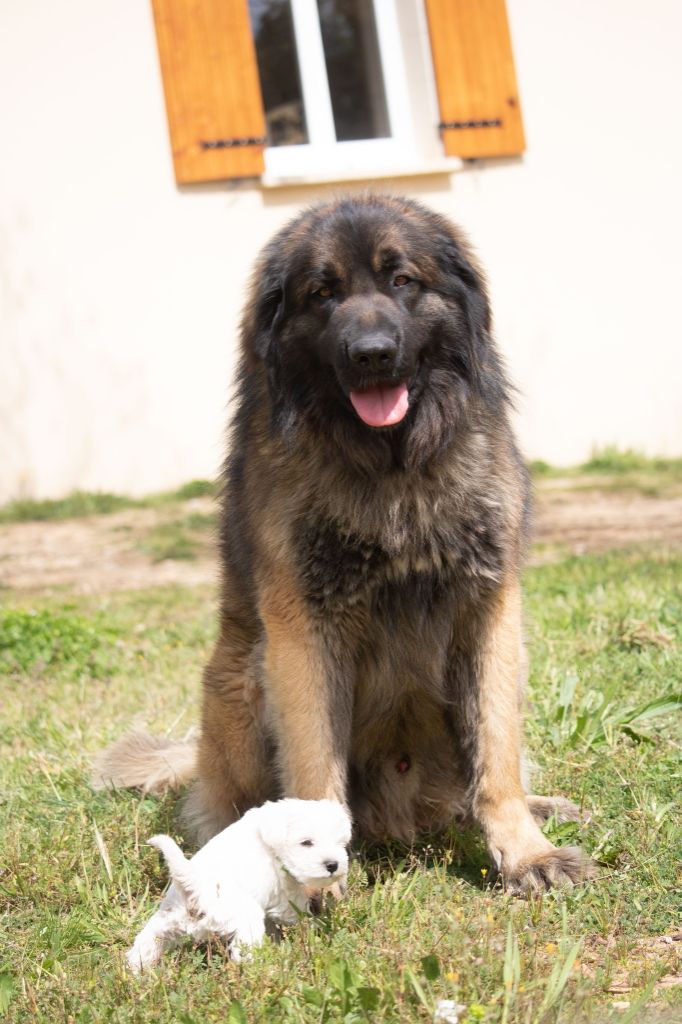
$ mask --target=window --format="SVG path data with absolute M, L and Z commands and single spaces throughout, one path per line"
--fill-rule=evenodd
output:
M 491 156 L 522 152 L 523 136 L 504 0 L 200 0 L 153 0 L 154 11 L 177 181 L 186 182 L 258 175 L 264 184 L 414 173 L 431 166 L 444 167 L 448 156 Z
M 401 25 L 395 0 L 283 0 L 248 0 L 267 129 L 264 182 L 363 176 L 381 172 L 388 174 L 415 170 L 443 156 L 435 130 L 429 139 L 419 137 L 418 124 L 427 102 L 431 126 L 437 122 L 435 93 L 427 75 L 432 75 L 430 65 L 417 67 L 415 61 L 408 76 L 402 42 L 405 29 Z M 422 85 L 419 111 L 408 93 L 409 78 L 419 76 Z

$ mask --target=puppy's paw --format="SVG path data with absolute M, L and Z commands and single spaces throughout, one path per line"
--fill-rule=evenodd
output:
M 146 968 L 152 965 L 154 961 L 151 958 L 145 959 L 139 948 L 133 946 L 126 952 L 125 957 L 127 965 L 132 974 L 139 977 Z
M 229 947 L 229 959 L 237 963 L 242 962 L 248 962 L 253 960 L 253 953 L 248 945 L 243 943 L 236 943 L 232 942 Z
M 593 877 L 596 873 L 596 867 L 587 855 L 577 847 L 552 848 L 539 855 L 511 867 L 503 865 L 501 874 L 505 889 L 514 895 L 525 896 L 541 893 L 555 887 L 569 887 Z
M 583 814 L 574 802 L 559 796 L 546 797 L 534 795 L 527 795 L 527 802 L 530 812 L 536 823 L 542 827 L 553 816 L 559 824 L 571 821 L 579 823 L 586 823 L 589 819 L 589 815 Z
M 129 949 L 125 957 L 127 965 L 132 974 L 139 976 L 142 970 L 142 965 L 139 957 L 132 955 L 133 951 Z

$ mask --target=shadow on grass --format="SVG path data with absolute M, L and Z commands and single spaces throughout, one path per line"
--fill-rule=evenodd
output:
M 443 832 L 420 837 L 410 845 L 398 840 L 390 840 L 380 843 L 359 841 L 353 845 L 354 859 L 358 859 L 367 874 L 369 886 L 384 882 L 399 873 L 411 872 L 421 869 L 444 869 L 447 876 L 459 878 L 478 890 L 487 890 L 494 876 L 482 836 L 474 826 L 458 828 L 454 825 Z

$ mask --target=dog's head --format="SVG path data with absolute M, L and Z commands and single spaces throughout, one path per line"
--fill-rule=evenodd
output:
M 258 826 L 261 840 L 278 863 L 302 886 L 312 888 L 322 888 L 330 885 L 346 875 L 348 868 L 347 846 L 351 837 L 351 823 L 347 813 L 339 803 L 329 800 L 316 801 L 292 799 L 266 803 L 259 809 Z
M 449 440 L 475 404 L 499 409 L 507 388 L 490 332 L 490 313 L 483 279 L 462 236 L 446 219 L 412 201 L 383 196 L 345 199 L 311 209 L 282 230 L 268 246 L 257 269 L 251 301 L 244 323 L 245 348 L 253 362 L 263 361 L 268 371 L 274 423 L 284 434 L 301 420 L 353 451 L 385 443 L 387 434 L 418 450 L 411 461 L 422 461 Z

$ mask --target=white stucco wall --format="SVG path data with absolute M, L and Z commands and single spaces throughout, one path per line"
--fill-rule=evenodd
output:
M 249 266 L 262 242 L 301 205 L 339 186 L 269 190 L 240 184 L 180 190 L 174 185 L 150 7 L 146 0 L 5 1 L 0 18 L 0 501 L 19 495 L 59 495 L 75 487 L 144 492 L 215 473 L 220 461 L 225 408 L 234 356 L 235 330 Z M 677 295 L 682 273 L 682 204 L 679 197 L 682 144 L 678 106 L 682 83 L 678 41 L 682 33 L 682 7 L 674 0 L 508 0 L 528 145 L 524 159 L 465 168 L 457 173 L 389 182 L 448 214 L 468 229 L 489 271 L 499 340 L 521 393 L 517 426 L 527 455 L 562 464 L 582 460 L 594 446 L 610 443 L 657 453 L 682 453 L 682 344 Z

